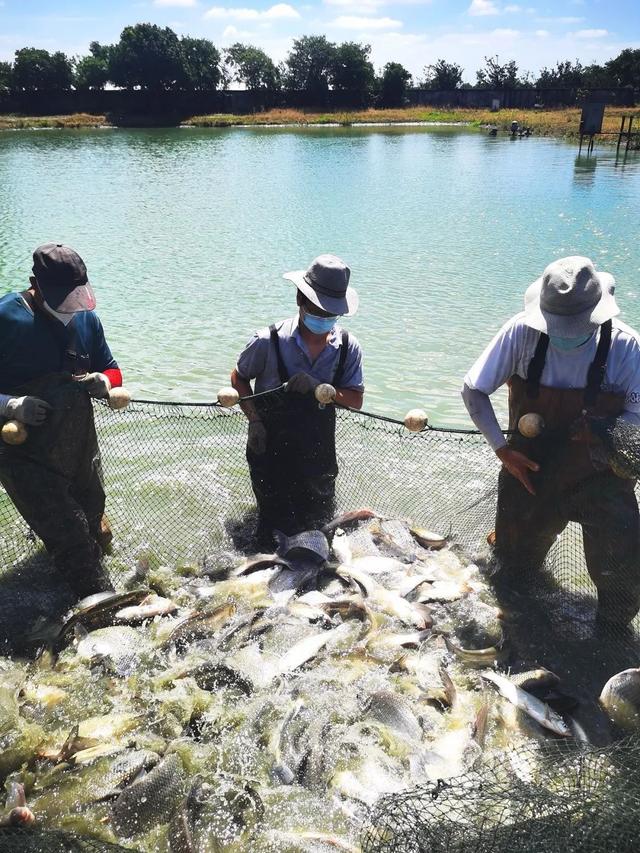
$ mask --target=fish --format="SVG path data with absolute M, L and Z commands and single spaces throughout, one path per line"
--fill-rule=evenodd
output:
M 378 691 L 367 698 L 364 708 L 365 714 L 377 720 L 377 721 L 412 740 L 421 741 L 423 732 L 419 722 L 408 704 L 400 696 L 390 691 Z
M 276 551 L 277 555 L 292 562 L 298 559 L 310 560 L 322 565 L 328 561 L 330 552 L 328 541 L 325 534 L 320 530 L 309 530 L 290 536 L 276 530 L 274 534 L 278 544 Z
M 458 646 L 451 641 L 449 637 L 443 634 L 443 639 L 447 649 L 451 653 L 459 660 L 467 665 L 474 666 L 493 666 L 503 658 L 505 654 L 503 650 L 492 646 L 487 648 L 479 649 L 465 649 Z
M 552 672 L 539 666 L 538 668 L 517 673 L 509 673 L 509 680 L 524 690 L 529 691 L 547 691 L 556 687 L 560 684 L 560 678 Z
M 54 649 L 59 649 L 68 643 L 73 636 L 74 629 L 79 626 L 88 631 L 112 625 L 116 613 L 127 606 L 139 605 L 150 593 L 148 589 L 137 589 L 120 593 L 108 592 L 97 593 L 81 600 L 73 609 L 70 615 L 66 618 L 53 642 Z
M 211 611 L 205 611 L 188 614 L 173 628 L 164 645 L 173 645 L 179 648 L 183 648 L 199 639 L 209 637 L 213 635 L 236 614 L 237 606 L 233 601 L 228 601 L 218 606 Z
M 375 604 L 382 610 L 406 623 L 414 626 L 420 630 L 430 628 L 433 623 L 430 610 L 424 605 L 412 604 L 397 594 L 387 589 L 370 577 L 353 566 L 342 566 L 337 570 L 340 575 L 352 578 L 361 586 L 370 602 Z
M 154 593 L 151 593 L 138 604 L 123 608 L 115 613 L 114 621 L 118 623 L 131 624 L 136 624 L 158 616 L 170 615 L 174 613 L 178 610 L 178 606 L 169 599 L 158 596 Z
M 279 660 L 277 665 L 279 674 L 283 675 L 292 672 L 316 656 L 319 652 L 332 638 L 335 634 L 335 628 L 318 634 L 308 636 L 298 642 L 283 655 Z
M 325 536 L 329 536 L 334 531 L 338 528 L 345 528 L 363 521 L 379 517 L 377 513 L 372 509 L 368 508 L 361 508 L 361 509 L 350 511 L 339 515 L 323 526 L 321 529 Z
M 629 668 L 614 675 L 606 682 L 600 694 L 598 701 L 612 721 L 622 729 L 633 730 L 640 727 L 640 668 Z
M 561 716 L 551 709 L 548 705 L 512 683 L 507 677 L 491 671 L 486 671 L 481 674 L 482 678 L 494 684 L 502 696 L 545 728 L 562 737 L 569 737 L 571 733 L 568 726 Z
M 117 832 L 124 837 L 132 837 L 148 829 L 160 820 L 164 823 L 168 821 L 184 795 L 184 770 L 180 760 L 176 754 L 172 753 L 161 760 L 150 772 L 126 786 L 114 801 L 111 810 L 111 821 Z
M 400 520 L 380 519 L 371 523 L 368 528 L 382 555 L 405 564 L 412 563 L 418 558 L 414 540 L 409 533 L 407 525 Z
M 591 435 L 597 440 L 592 442 L 588 446 L 594 466 L 599 470 L 610 468 L 615 474 L 623 479 L 637 480 L 640 476 L 640 429 L 635 425 L 626 421 L 619 417 L 587 417 Z
M 433 550 L 439 550 L 443 548 L 447 545 L 448 541 L 447 537 L 424 528 L 412 526 L 409 530 L 410 533 L 422 548 Z
M 152 654 L 152 648 L 145 636 L 135 628 L 123 625 L 107 627 L 95 630 L 85 636 L 77 645 L 76 654 L 80 659 L 91 662 L 98 660 L 105 662 L 113 673 L 121 677 L 129 676 L 139 667 L 144 657 Z

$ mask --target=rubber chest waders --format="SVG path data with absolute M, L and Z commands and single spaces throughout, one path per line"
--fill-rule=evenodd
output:
M 586 443 L 571 441 L 570 428 L 583 412 L 596 416 L 618 416 L 624 411 L 624 394 L 601 392 L 611 340 L 611 321 L 600 327 L 600 338 L 595 358 L 588 371 L 587 386 L 582 389 L 556 389 L 539 384 L 550 340 L 546 334 L 541 334 L 525 380 L 515 375 L 509 382 L 509 445 L 540 464 L 540 471 L 530 475 L 537 495 L 531 496 L 520 483 L 504 469 L 500 471 L 496 523 L 496 559 L 499 579 L 525 580 L 527 573 L 539 570 L 556 538 L 571 520 L 582 526 L 586 565 L 598 592 L 598 609 L 601 617 L 627 624 L 640 609 L 639 516 L 633 481 L 619 478 L 610 470 L 598 471 L 594 469 Z M 545 430 L 538 438 L 526 439 L 516 431 L 517 422 L 524 413 L 538 413 L 545 419 Z
M 303 530 L 318 528 L 334 514 L 335 482 L 338 471 L 335 443 L 335 407 L 330 405 L 320 409 L 313 395 L 303 395 L 279 390 L 255 399 L 254 403 L 267 431 L 267 446 L 265 454 L 257 455 L 247 446 L 247 457 L 259 513 L 258 536 L 268 542 L 275 528 L 290 535 Z M 343 330 L 336 367 L 330 381 L 336 387 L 340 386 L 348 351 L 348 333 Z M 289 378 L 280 350 L 277 328 L 274 324 L 270 328 L 270 341 L 276 356 L 280 381 L 284 384 Z

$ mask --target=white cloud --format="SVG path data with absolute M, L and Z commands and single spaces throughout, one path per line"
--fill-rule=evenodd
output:
M 576 32 L 572 34 L 575 38 L 579 39 L 583 39 L 602 38 L 608 35 L 608 31 L 605 29 L 584 29 Z
M 499 10 L 493 0 L 472 0 L 471 4 L 468 10 L 468 14 L 472 16 L 486 16 L 499 14 Z
M 403 25 L 401 21 L 387 17 L 371 18 L 373 17 L 357 16 L 341 16 L 330 22 L 330 26 L 342 29 L 356 30 L 364 32 L 400 29 Z
M 204 16 L 207 19 L 224 20 L 249 21 L 268 21 L 300 18 L 299 12 L 290 5 L 285 3 L 279 3 L 263 11 L 255 9 L 234 7 L 213 7 L 206 12 Z
M 511 5 L 506 5 L 504 8 L 504 12 L 507 13 L 515 13 L 523 11 L 521 6 L 514 4 L 509 4 Z
M 153 0 L 154 6 L 161 7 L 172 7 L 189 8 L 196 7 L 198 4 L 197 0 Z
M 557 17 L 549 16 L 544 17 L 538 17 L 535 19 L 538 23 L 551 24 L 577 24 L 586 20 L 582 17 L 562 16 Z
M 547 38 L 550 34 L 548 30 L 540 29 L 539 29 L 535 31 L 535 35 L 540 38 Z
M 370 15 L 375 12 L 387 2 L 387 0 L 324 0 L 325 4 L 332 7 L 336 7 L 354 14 Z
M 497 38 L 515 38 L 520 35 L 520 31 L 515 29 L 505 28 L 495 28 L 491 33 L 491 35 Z

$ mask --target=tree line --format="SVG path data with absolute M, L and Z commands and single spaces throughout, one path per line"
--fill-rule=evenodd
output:
M 438 91 L 474 87 L 463 81 L 464 68 L 440 58 L 425 67 L 422 76 L 415 80 L 402 64 L 389 61 L 377 75 L 370 58 L 371 45 L 354 42 L 333 43 L 324 36 L 303 36 L 295 40 L 285 61 L 277 64 L 260 48 L 242 43 L 220 50 L 205 38 L 179 37 L 171 28 L 142 23 L 124 28 L 117 44 L 107 45 L 92 41 L 88 56 L 70 57 L 63 53 L 28 47 L 17 50 L 13 62 L 0 62 L 0 91 L 17 95 L 40 93 L 44 95 L 72 91 L 99 91 L 107 86 L 152 92 L 215 92 L 236 84 L 275 102 L 280 96 L 295 92 L 303 104 L 319 106 L 327 103 L 329 91 L 337 92 L 345 105 L 360 107 L 372 105 L 387 107 L 401 106 L 411 85 Z M 625 87 L 640 88 L 640 49 L 627 48 L 607 63 L 583 65 L 578 61 L 560 61 L 552 68 L 544 68 L 537 76 L 520 70 L 515 60 L 501 63 L 498 56 L 486 57 L 484 66 L 476 72 L 475 87 L 495 89 L 530 87 L 538 89 L 561 88 L 583 89 Z

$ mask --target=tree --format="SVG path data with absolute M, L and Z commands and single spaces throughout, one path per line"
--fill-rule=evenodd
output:
M 394 62 L 390 62 L 385 65 L 381 76 L 378 81 L 378 100 L 380 105 L 384 107 L 399 107 L 404 105 L 406 98 L 407 89 L 411 86 L 412 81 L 412 77 L 406 68 L 399 63 Z
M 584 69 L 578 59 L 576 62 L 566 61 L 558 61 L 555 67 L 550 69 L 545 67 L 541 70 L 540 74 L 535 84 L 537 88 L 579 88 L 583 83 Z
M 109 53 L 109 78 L 114 84 L 129 88 L 139 87 L 151 90 L 165 90 L 173 88 L 183 77 L 183 61 L 180 42 L 176 34 L 168 27 L 163 28 L 147 23 L 126 27 L 122 32 L 119 41 Z
M 180 77 L 181 86 L 186 89 L 204 92 L 210 92 L 215 91 L 219 84 L 222 76 L 220 66 L 220 53 L 210 40 L 194 38 L 184 36 L 180 41 L 180 48 L 182 67 L 182 73 Z
M 325 36 L 304 36 L 293 41 L 293 47 L 285 61 L 286 69 L 285 85 L 291 91 L 301 91 L 304 95 L 305 102 L 309 105 L 321 105 L 326 104 L 336 49 L 335 44 L 329 42 Z
M 514 59 L 502 65 L 501 65 L 497 54 L 495 57 L 485 57 L 485 67 L 476 71 L 477 87 L 495 89 L 514 88 L 520 85 L 522 81 L 518 79 L 518 66 Z
M 112 47 L 108 45 L 102 45 L 96 41 L 92 41 L 89 48 L 90 55 L 83 57 L 76 63 L 75 74 L 75 85 L 77 89 L 84 90 L 89 89 L 94 90 L 103 89 L 109 79 L 109 63 Z
M 634 49 L 628 48 L 621 51 L 619 55 L 605 64 L 605 69 L 614 81 L 614 85 L 640 88 L 640 49 Z
M 12 65 L 8 62 L 0 61 L 0 94 L 4 94 L 10 90 L 12 85 Z
M 339 45 L 335 50 L 331 73 L 331 82 L 335 91 L 341 94 L 346 105 L 353 106 L 365 106 L 370 103 L 375 85 L 375 70 L 369 58 L 371 51 L 370 45 L 365 45 L 353 42 L 346 42 Z
M 583 87 L 589 89 L 604 89 L 613 87 L 617 84 L 605 67 L 594 63 L 583 68 L 582 83 Z
M 57 52 L 50 54 L 46 49 L 24 48 L 16 51 L 11 78 L 13 89 L 19 92 L 62 92 L 70 90 L 73 80 L 73 65 L 70 59 L 62 52 Z
M 443 59 L 439 59 L 433 64 L 429 65 L 424 68 L 424 79 L 422 84 L 425 88 L 435 90 L 454 90 L 460 88 L 462 81 L 463 67 L 454 63 L 449 63 Z
M 225 59 L 230 69 L 230 74 L 233 80 L 245 86 L 247 90 L 254 92 L 276 93 L 280 88 L 281 83 L 280 70 L 276 67 L 271 59 L 262 49 L 249 45 L 235 43 L 229 48 L 225 50 Z

